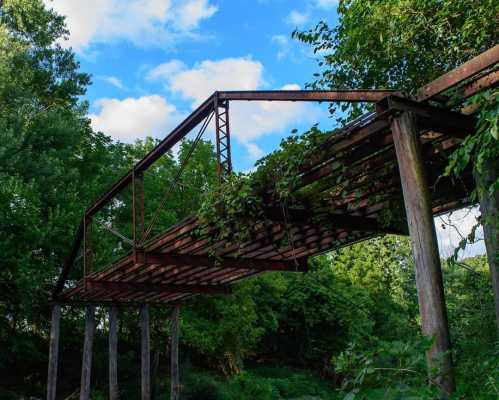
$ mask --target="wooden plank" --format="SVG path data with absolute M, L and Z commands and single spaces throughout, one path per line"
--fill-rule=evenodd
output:
M 132 291 L 148 292 L 195 293 L 218 294 L 229 294 L 232 288 L 220 285 L 192 285 L 170 284 L 159 283 L 137 282 L 102 281 L 90 280 L 88 284 L 89 289 L 104 289 L 107 291 L 115 291 L 119 292 Z
M 118 347 L 118 308 L 115 306 L 111 306 L 109 309 L 109 400 L 119 400 L 119 393 L 118 378 L 117 369 L 118 365 L 117 361 Z
M 150 372 L 150 337 L 149 314 L 149 309 L 148 305 L 143 304 L 140 309 L 140 317 L 141 339 L 141 400 L 150 400 L 151 389 Z
M 58 365 L 59 341 L 60 333 L 60 324 L 61 308 L 59 304 L 55 304 L 52 308 L 51 324 L 51 328 L 49 346 L 49 354 L 47 386 L 47 400 L 55 400 L 56 398 L 57 385 Z
M 172 308 L 171 323 L 171 334 L 170 355 L 170 359 L 171 363 L 170 367 L 171 381 L 170 400 L 180 400 L 180 393 L 181 389 L 179 375 L 178 351 L 179 343 L 179 312 L 180 308 L 176 306 Z
M 246 258 L 212 257 L 201 255 L 173 254 L 171 253 L 146 253 L 139 250 L 135 252 L 135 262 L 144 265 L 152 264 L 163 265 L 176 265 L 180 266 L 185 265 L 209 267 L 247 269 L 251 269 L 263 271 L 305 271 L 307 266 L 306 260 L 289 261 L 253 259 Z
M 431 348 L 427 353 L 427 360 L 430 371 L 435 367 L 440 367 L 440 375 L 436 378 L 437 384 L 448 393 L 452 393 L 455 389 L 450 350 L 450 339 L 444 295 L 441 268 L 429 190 L 422 155 L 418 129 L 415 115 L 410 112 L 404 112 L 392 121 L 392 130 L 399 168 L 415 266 L 418 297 L 423 333 L 426 337 L 434 338 L 434 342 Z
M 424 101 L 453 87 L 467 79 L 490 67 L 499 62 L 499 45 L 497 45 L 447 73 L 443 75 L 419 89 L 416 98 L 419 101 Z
M 464 138 L 468 135 L 474 133 L 477 121 L 474 116 L 464 114 L 415 102 L 411 100 L 395 96 L 390 96 L 378 103 L 380 107 L 385 107 L 392 115 L 399 112 L 410 111 L 417 115 L 420 127 L 447 134 L 459 138 Z
M 92 352 L 95 327 L 95 310 L 94 306 L 86 306 L 85 325 L 85 334 L 83 350 L 82 361 L 81 381 L 80 396 L 80 400 L 90 400 L 91 382 Z

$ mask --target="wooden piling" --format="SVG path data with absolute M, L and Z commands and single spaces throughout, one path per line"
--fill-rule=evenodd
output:
M 450 337 L 444 295 L 442 275 L 437 241 L 433 218 L 430 194 L 426 177 L 419 136 L 419 132 L 415 115 L 410 112 L 404 112 L 392 120 L 391 126 L 400 174 L 415 267 L 419 307 L 421 316 L 423 334 L 427 337 L 435 338 L 431 348 L 427 353 L 427 360 L 429 368 L 438 367 L 440 372 L 437 377 L 430 379 L 448 393 L 452 393 L 455 388 L 450 350 Z
M 85 335 L 83 351 L 82 362 L 81 382 L 80 395 L 80 400 L 89 400 L 90 396 L 92 357 L 93 342 L 95 327 L 95 306 L 86 306 L 85 327 Z
M 150 400 L 151 387 L 150 384 L 150 340 L 149 317 L 149 309 L 148 305 L 142 305 L 140 311 L 141 342 L 141 400 Z
M 115 306 L 111 306 L 109 309 L 109 400 L 118 400 L 119 398 L 118 378 L 117 373 L 117 357 L 118 337 L 117 333 L 118 317 L 118 308 Z
M 171 365 L 171 385 L 170 400 L 180 400 L 180 391 L 179 370 L 178 357 L 179 335 L 179 306 L 174 306 L 171 317 L 171 343 L 170 347 Z
M 56 398 L 57 379 L 58 371 L 58 356 L 59 348 L 60 326 L 60 321 L 61 309 L 60 305 L 57 304 L 52 307 L 51 327 L 49 349 L 48 375 L 47 380 L 47 400 L 55 400 Z

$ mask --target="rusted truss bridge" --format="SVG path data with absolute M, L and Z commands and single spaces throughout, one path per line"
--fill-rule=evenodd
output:
M 376 90 L 288 91 L 231 91 L 215 92 L 92 205 L 86 211 L 78 230 L 67 262 L 63 267 L 54 292 L 53 332 L 49 370 L 48 399 L 54 399 L 57 370 L 58 322 L 61 304 L 87 306 L 87 336 L 92 332 L 93 306 L 111 306 L 115 313 L 115 306 L 141 306 L 144 336 L 148 338 L 147 305 L 172 305 L 178 318 L 178 305 L 194 294 L 228 293 L 233 282 L 268 271 L 307 271 L 307 258 L 386 233 L 410 234 L 416 263 L 423 333 L 437 336 L 430 356 L 450 348 L 437 244 L 432 215 L 451 211 L 470 203 L 469 195 L 475 186 L 470 170 L 458 181 L 441 178 L 449 156 L 465 137 L 475 132 L 477 108 L 463 106 L 465 99 L 498 83 L 499 45 L 491 49 L 421 88 L 415 96 L 406 96 L 402 91 Z M 226 239 L 213 240 L 213 230 L 193 215 L 149 239 L 151 229 L 144 222 L 143 175 L 157 160 L 198 126 L 202 134 L 213 117 L 215 124 L 218 176 L 223 181 L 232 171 L 229 114 L 229 103 L 236 101 L 361 102 L 374 104 L 373 110 L 328 137 L 301 166 L 296 190 L 313 184 L 321 187 L 321 211 L 305 208 L 289 209 L 285 221 L 276 204 L 269 204 L 268 215 L 273 225 L 258 227 L 253 239 L 243 243 L 232 242 Z M 131 185 L 133 193 L 133 251 L 104 269 L 92 270 L 93 253 L 91 235 L 92 218 L 122 191 Z M 385 209 L 400 206 L 406 223 L 402 227 L 380 222 Z M 79 252 L 83 255 L 83 279 L 68 286 L 68 278 Z M 87 338 L 82 377 L 82 398 L 88 398 L 90 379 Z M 148 399 L 148 343 L 144 338 L 143 357 L 143 399 Z M 178 398 L 178 369 L 172 360 L 173 385 L 171 398 Z M 327 217 L 329 224 L 313 223 L 318 212 Z M 442 386 L 451 391 L 453 384 L 451 378 L 442 378 Z M 444 367 L 450 369 L 451 359 L 447 356 Z M 287 242 L 282 240 L 285 235 L 291 236 Z M 117 378 L 110 378 L 111 387 Z

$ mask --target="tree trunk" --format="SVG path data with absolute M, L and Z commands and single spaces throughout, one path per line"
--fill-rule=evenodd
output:
M 497 332 L 499 339 L 499 189 L 490 194 L 489 187 L 493 183 L 499 178 L 499 159 L 495 158 L 490 158 L 484 161 L 482 171 L 474 171 L 474 175 L 480 203 L 480 210 L 482 217 L 485 244 L 487 252 L 487 257 L 490 270 L 491 281 L 494 294 Z
M 414 258 L 419 307 L 422 321 L 422 332 L 427 337 L 434 338 L 433 345 L 427 353 L 427 360 L 430 370 L 435 367 L 439 367 L 439 373 L 435 381 L 445 392 L 452 393 L 455 389 L 450 350 L 450 339 L 444 295 L 442 275 L 438 247 L 432 212 L 430 195 L 426 178 L 416 118 L 411 112 L 405 112 L 392 121 L 392 132 L 400 174 L 408 225 L 411 238 L 413 258 Z
M 91 382 L 92 355 L 93 343 L 95 327 L 95 306 L 86 306 L 85 329 L 85 334 L 83 351 L 81 381 L 80 396 L 80 400 L 90 400 Z
M 56 398 L 57 379 L 58 369 L 58 355 L 59 347 L 60 325 L 60 320 L 61 310 L 60 305 L 54 305 L 52 310 L 51 327 L 49 350 L 48 376 L 47 381 L 47 400 L 55 400 Z

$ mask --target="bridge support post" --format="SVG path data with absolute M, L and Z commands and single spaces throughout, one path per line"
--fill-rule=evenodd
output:
M 140 309 L 140 316 L 141 338 L 141 400 L 150 400 L 151 391 L 150 376 L 150 339 L 149 316 L 149 309 L 148 305 L 142 305 Z
M 178 353 L 179 339 L 179 306 L 174 306 L 171 317 L 171 342 L 170 349 L 171 365 L 170 369 L 171 377 L 171 381 L 170 400 L 180 400 L 180 391 L 181 389 L 179 375 Z
M 95 328 L 95 306 L 86 306 L 85 327 L 85 334 L 82 361 L 81 383 L 80 394 L 80 400 L 90 400 L 91 382 L 91 375 L 92 359 L 93 343 Z
M 61 309 L 60 305 L 56 304 L 52 307 L 51 327 L 49 349 L 48 375 L 47 380 L 47 400 L 55 400 L 56 398 L 58 367 L 59 339 L 60 335 L 60 321 Z
M 217 95 L 214 100 L 215 117 L 217 160 L 217 170 L 220 182 L 223 182 L 232 171 L 231 154 L 230 136 L 229 113 L 229 100 L 220 100 Z
M 439 367 L 439 374 L 433 381 L 445 392 L 452 393 L 455 388 L 450 350 L 451 346 L 444 295 L 441 267 L 437 241 L 432 212 L 431 200 L 426 178 L 417 123 L 415 115 L 410 112 L 404 112 L 392 119 L 391 127 L 398 163 L 405 205 L 415 267 L 419 307 L 422 321 L 422 329 L 424 336 L 434 338 L 433 345 L 427 353 L 427 362 L 430 369 Z
M 143 173 L 138 171 L 134 169 L 132 173 L 133 208 L 133 238 L 135 247 L 140 247 L 145 234 L 144 229 L 144 190 Z
M 117 357 L 118 337 L 117 333 L 118 317 L 118 308 L 115 306 L 111 306 L 109 309 L 109 400 L 118 400 L 119 398 L 118 378 L 117 371 Z

